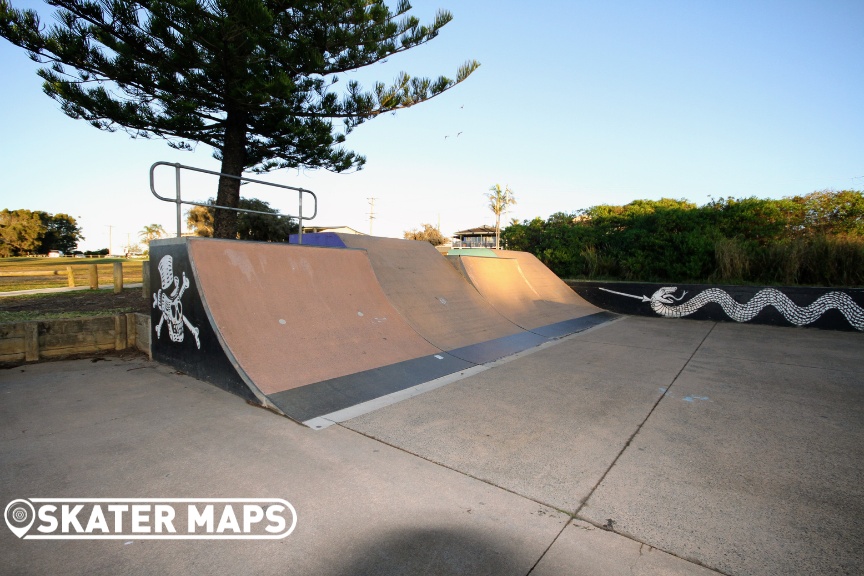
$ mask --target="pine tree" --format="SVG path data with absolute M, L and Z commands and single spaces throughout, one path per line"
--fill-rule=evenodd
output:
M 337 91 L 345 74 L 431 41 L 453 17 L 449 12 L 439 11 L 430 25 L 423 25 L 411 14 L 408 0 L 400 0 L 393 11 L 379 0 L 46 0 L 57 9 L 58 24 L 45 29 L 34 11 L 16 10 L 8 0 L 0 0 L 0 36 L 29 51 L 33 59 L 48 66 L 39 70 L 45 93 L 59 102 L 65 114 L 107 131 L 124 130 L 134 137 L 164 137 L 173 148 L 189 150 L 197 142 L 211 146 L 224 174 L 239 176 L 246 170 L 261 173 L 280 168 L 312 167 L 339 172 L 363 167 L 365 158 L 341 146 L 352 129 L 370 118 L 426 101 L 466 79 L 480 64 L 470 60 L 458 68 L 456 78 L 413 78 L 403 71 L 391 86 L 378 82 L 367 92 L 355 81 L 347 81 L 340 95 Z M 217 204 L 238 207 L 240 180 L 222 176 L 218 183 Z M 216 215 L 214 236 L 233 239 L 237 231 L 237 212 L 221 209 Z

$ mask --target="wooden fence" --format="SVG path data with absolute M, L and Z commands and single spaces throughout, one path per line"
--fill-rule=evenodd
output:
M 79 265 L 66 265 L 63 269 L 43 270 L 24 270 L 0 271 L 0 277 L 30 277 L 53 276 L 67 276 L 67 287 L 76 287 L 76 283 L 75 272 L 83 267 L 87 267 L 89 288 L 94 290 L 99 288 L 99 281 L 97 264 L 81 264 Z M 115 262 L 110 264 L 113 266 L 113 287 L 114 293 L 120 293 L 123 288 L 123 262 Z M 145 288 L 148 283 L 149 267 L 145 264 L 142 269 L 144 278 Z

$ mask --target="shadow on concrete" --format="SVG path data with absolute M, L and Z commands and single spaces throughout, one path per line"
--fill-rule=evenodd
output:
M 354 576 L 437 575 L 459 574 L 486 575 L 526 574 L 531 567 L 523 556 L 521 563 L 509 544 L 491 534 L 478 531 L 447 528 L 418 528 L 405 529 L 365 535 L 350 551 L 343 551 L 346 555 L 341 565 L 331 573 L 335 576 Z

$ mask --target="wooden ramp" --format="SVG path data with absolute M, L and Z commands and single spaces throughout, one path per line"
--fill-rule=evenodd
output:
M 206 239 L 163 240 L 151 246 L 151 271 L 155 289 L 164 275 L 166 279 L 154 300 L 166 299 L 167 305 L 153 308 L 153 326 L 157 326 L 168 311 L 164 324 L 171 324 L 172 334 L 165 327 L 153 341 L 154 359 L 177 365 L 188 373 L 270 406 L 299 423 L 470 367 L 470 363 L 442 352 L 417 334 L 386 299 L 364 251 Z M 172 272 L 162 274 L 167 262 L 171 263 Z M 185 282 L 187 286 L 179 298 L 177 294 Z
M 544 265 L 532 255 L 520 252 L 499 251 L 500 256 L 494 258 L 470 256 L 448 257 L 450 261 L 491 305 L 505 317 L 524 329 L 548 338 L 560 337 L 606 321 L 612 316 L 590 304 L 580 297 Z
M 498 312 L 463 278 L 431 244 L 424 242 L 346 234 L 337 234 L 346 247 L 365 250 L 380 284 L 388 299 L 418 334 L 437 347 L 453 355 L 475 363 L 485 363 L 542 344 L 547 339 L 517 326 Z
M 331 247 L 191 238 L 161 240 L 151 243 L 150 270 L 153 281 L 152 357 L 312 427 L 338 412 L 466 370 L 603 322 L 611 317 L 590 306 L 525 293 L 527 282 L 522 278 L 516 258 L 463 258 L 463 265 L 472 286 L 428 243 L 346 235 L 343 241 L 326 240 Z

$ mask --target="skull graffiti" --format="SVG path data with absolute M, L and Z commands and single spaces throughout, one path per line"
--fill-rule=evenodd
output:
M 184 342 L 184 324 L 194 336 L 196 345 L 200 350 L 199 329 L 193 326 L 183 314 L 181 299 L 185 291 L 189 286 L 189 280 L 183 271 L 182 276 L 182 284 L 173 272 L 173 258 L 169 255 L 164 255 L 158 264 L 158 268 L 161 279 L 161 287 L 154 295 L 153 307 L 161 311 L 162 316 L 155 328 L 157 338 L 161 337 L 161 328 L 164 322 L 171 342 Z M 173 290 L 169 291 L 173 285 Z

